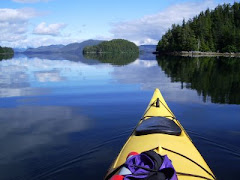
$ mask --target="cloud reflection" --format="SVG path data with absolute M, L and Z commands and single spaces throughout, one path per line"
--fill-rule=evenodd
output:
M 51 90 L 47 87 L 43 87 L 40 83 L 53 82 L 63 82 L 69 79 L 67 76 L 72 76 L 74 73 L 81 77 L 81 69 L 80 67 L 81 63 L 74 62 L 63 60 L 56 60 L 54 61 L 35 58 L 31 59 L 25 58 L 18 58 L 16 59 L 7 60 L 3 61 L 0 61 L 0 97 L 28 96 L 35 95 L 40 95 L 48 93 Z
M 133 84 L 140 84 L 142 89 L 149 90 L 153 88 L 154 87 L 159 87 L 164 83 L 170 82 L 169 81 L 169 80 L 164 73 L 160 68 L 157 63 L 157 61 L 147 60 L 136 60 L 136 61 L 127 66 L 122 67 L 114 68 L 114 72 L 113 70 L 112 75 L 122 83 Z
M 28 72 L 28 67 L 24 65 L 20 65 L 13 63 L 12 64 L 10 60 L 6 61 L 1 61 L 0 64 L 0 97 L 5 97 L 22 96 L 38 94 L 43 94 L 47 92 L 46 88 L 41 90 L 38 88 L 30 88 L 30 78 Z
M 11 156 L 16 153 L 17 154 L 35 147 L 39 145 L 45 145 L 53 141 L 57 143 L 57 136 L 70 134 L 69 133 L 82 131 L 87 129 L 91 126 L 91 122 L 89 118 L 82 115 L 78 114 L 77 110 L 69 107 L 47 106 L 40 107 L 28 106 L 12 108 L 0 108 L 0 141 L 5 145 L 0 148 L 1 152 L 0 157 L 5 157 L 7 155 Z M 60 139 L 63 140 L 63 138 Z
M 153 91 L 155 88 L 159 88 L 167 100 L 180 101 L 186 102 L 187 101 L 192 101 L 199 102 L 199 98 L 198 97 L 197 92 L 187 89 L 183 89 L 181 88 L 182 84 L 178 82 L 171 82 L 171 80 L 158 65 L 157 61 L 153 60 L 139 60 L 139 59 L 134 62 L 126 66 L 122 67 L 114 67 L 114 71 L 111 73 L 114 78 L 118 80 L 118 82 L 125 84 L 139 84 L 142 90 L 149 90 Z
M 59 82 L 64 80 L 67 78 L 61 77 L 59 72 L 55 70 L 51 70 L 53 71 L 39 71 L 34 73 L 35 77 L 38 80 L 36 81 L 43 82 Z
M 58 92 L 58 88 L 62 89 L 65 88 L 68 90 L 63 93 L 71 93 L 70 89 L 75 89 L 71 87 L 79 86 L 80 87 L 84 86 L 88 87 L 105 84 L 111 85 L 115 88 L 114 84 L 111 84 L 112 81 L 123 84 L 138 85 L 144 90 L 154 90 L 154 88 L 160 88 L 163 94 L 167 94 L 168 99 L 187 101 L 195 99 L 199 103 L 199 97 L 196 92 L 189 89 L 185 89 L 181 88 L 186 85 L 179 82 L 171 82 L 171 79 L 164 73 L 156 60 L 142 60 L 138 59 L 130 64 L 118 67 L 107 64 L 89 65 L 78 62 L 63 60 L 50 60 L 34 58 L 32 59 L 22 58 L 0 62 L 0 97 L 27 96 L 34 96 Z

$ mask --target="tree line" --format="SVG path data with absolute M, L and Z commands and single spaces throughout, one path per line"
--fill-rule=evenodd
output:
M 183 19 L 182 25 L 173 24 L 171 29 L 170 29 L 163 35 L 161 40 L 158 43 L 156 50 L 159 52 L 187 51 L 198 51 L 209 52 L 207 51 L 216 52 L 240 52 L 240 3 L 235 2 L 233 5 L 227 4 L 219 5 L 213 10 L 208 9 L 204 12 L 202 12 L 198 15 L 191 19 L 186 22 Z
M 6 47 L 1 47 L 0 45 L 0 54 L 14 54 L 14 50 L 12 48 Z
M 83 50 L 83 54 L 92 53 L 139 53 L 139 48 L 132 42 L 122 39 L 116 39 L 109 41 L 105 41 L 97 45 L 93 46 L 86 46 Z

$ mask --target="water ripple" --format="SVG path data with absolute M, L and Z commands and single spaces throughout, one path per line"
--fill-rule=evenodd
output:
M 42 173 L 37 175 L 36 176 L 31 178 L 32 180 L 39 179 L 45 179 L 50 176 L 55 175 L 55 174 L 65 170 L 69 168 L 72 165 L 84 160 L 89 160 L 89 158 L 85 158 L 86 156 L 96 152 L 97 151 L 99 151 L 101 147 L 103 147 L 108 144 L 118 141 L 124 137 L 127 137 L 132 132 L 133 128 L 132 126 L 131 128 L 127 129 L 125 129 L 125 131 L 107 140 L 102 142 L 91 148 L 80 154 L 72 159 L 58 165 L 56 167 Z

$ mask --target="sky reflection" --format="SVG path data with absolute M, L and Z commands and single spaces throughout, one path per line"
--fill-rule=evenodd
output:
M 88 129 L 91 125 L 91 121 L 89 118 L 79 114 L 73 108 L 60 106 L 22 106 L 14 108 L 0 108 L 0 141 L 5 145 L 0 148 L 1 155 L 0 156 L 1 159 L 6 159 L 10 156 L 16 155 L 22 153 L 22 151 L 27 151 L 32 148 L 36 148 L 37 146 L 42 145 L 49 144 L 54 142 L 57 143 L 59 139 L 56 137 L 60 136 L 65 135 L 69 133 L 82 131 Z
M 209 139 L 216 144 L 222 145 L 222 142 L 228 142 L 228 146 L 238 150 L 239 128 L 239 106 L 235 105 L 210 103 L 210 98 L 204 103 L 202 96 L 196 90 L 185 88 L 187 84 L 179 82 L 173 82 L 156 60 L 139 59 L 124 66 L 116 66 L 105 63 L 88 64 L 74 61 L 19 57 L 9 60 L 0 61 L 0 145 L 1 172 L 0 179 L 87 179 L 101 179 L 112 161 L 119 151 L 144 111 L 155 88 L 159 88 L 170 107 L 175 114 L 181 121 L 182 125 L 190 132 L 190 136 L 195 133 L 203 135 L 204 141 L 199 142 L 197 138 L 193 136 L 195 143 L 211 166 L 221 173 L 225 167 L 226 161 L 219 161 L 227 153 L 221 148 L 215 148 L 214 152 L 209 152 L 209 144 L 204 140 Z M 99 173 L 93 174 L 91 169 L 98 169 Z M 220 155 L 213 158 L 216 150 Z M 236 165 L 233 173 L 237 174 Z M 217 168 L 222 163 L 222 168 Z M 234 157 L 236 164 L 238 160 Z M 219 162 L 216 166 L 215 161 Z
M 183 82 L 173 82 L 170 77 L 168 77 L 156 60 L 146 60 L 138 59 L 131 63 L 124 66 L 116 66 L 108 64 L 107 63 L 90 65 L 80 62 L 64 60 L 52 60 L 33 58 L 20 57 L 9 60 L 0 61 L 0 97 L 29 96 L 63 94 L 95 93 L 96 88 L 100 92 L 105 92 L 120 91 L 119 87 L 128 91 L 136 90 L 136 88 L 146 91 L 152 91 L 156 88 L 160 88 L 167 100 L 180 101 L 184 102 L 188 101 L 201 103 L 211 103 L 211 98 L 206 95 L 204 102 L 200 99 L 201 95 L 196 91 L 188 88 L 184 88 L 188 85 Z M 76 89 L 76 87 L 80 88 L 81 90 Z
M 0 97 L 31 96 L 68 93 L 68 94 L 77 93 L 94 93 L 96 88 L 97 88 L 99 92 L 118 91 L 118 87 L 120 86 L 128 91 L 135 90 L 137 87 L 145 91 L 152 91 L 156 88 L 160 88 L 167 100 L 187 101 L 202 102 L 196 92 L 188 89 L 181 89 L 181 83 L 177 82 L 171 82 L 170 78 L 161 70 L 156 60 L 142 60 L 138 59 L 130 64 L 123 66 L 115 66 L 108 64 L 101 64 L 89 65 L 79 62 L 64 60 L 49 60 L 45 59 L 20 57 L 11 60 L 1 61 L 0 64 Z M 82 91 L 76 91 L 76 87 L 82 88 Z M 125 86 L 120 85 L 125 83 Z
M 34 58 L 32 59 L 22 57 L 9 60 L 5 60 L 0 62 L 0 97 L 27 96 L 41 95 L 43 94 L 50 93 L 54 87 L 66 87 L 86 84 L 90 85 L 92 84 L 96 85 L 99 80 L 103 83 L 109 79 L 108 73 L 111 69 L 109 65 L 105 65 L 91 66 L 84 64 L 80 62 L 76 62 L 65 60 L 51 60 Z
M 111 73 L 112 77 L 118 81 L 119 83 L 126 84 L 137 84 L 140 86 L 141 90 L 149 91 L 153 91 L 155 88 L 159 88 L 163 94 L 166 100 L 170 100 L 183 102 L 188 101 L 193 102 L 197 102 L 202 103 L 202 102 L 197 94 L 197 92 L 187 89 L 181 89 L 181 83 L 177 82 L 171 82 L 171 80 L 162 70 L 160 66 L 159 68 L 157 61 L 153 60 L 139 60 L 139 59 L 134 62 L 126 66 L 118 67 L 114 67 L 114 71 Z

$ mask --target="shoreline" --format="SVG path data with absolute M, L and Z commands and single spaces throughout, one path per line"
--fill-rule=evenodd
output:
M 158 55 L 163 54 L 176 56 L 191 57 L 240 57 L 240 52 L 236 53 L 232 53 L 224 52 L 226 53 L 214 52 L 208 52 L 192 51 L 183 51 L 167 52 L 159 52 L 156 51 L 152 53 Z
M 0 55 L 11 55 L 15 53 L 13 53 L 0 53 Z

